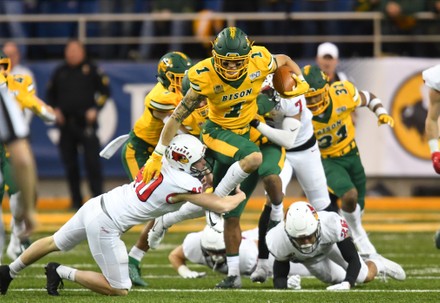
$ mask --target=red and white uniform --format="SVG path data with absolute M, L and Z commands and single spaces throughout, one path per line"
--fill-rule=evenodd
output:
M 305 96 L 302 95 L 294 98 L 286 99 L 281 97 L 279 102 L 271 112 L 275 128 L 283 129 L 282 122 L 285 117 L 293 117 L 300 114 L 300 118 L 301 126 L 292 149 L 286 150 L 286 163 L 280 175 L 283 186 L 283 193 L 286 194 L 286 189 L 292 177 L 292 170 L 295 175 L 309 202 L 318 210 L 324 210 L 330 203 L 329 195 L 327 189 L 327 182 L 321 160 L 321 155 L 319 149 L 318 144 L 314 138 L 314 133 L 312 121 L 313 115 L 307 107 Z M 263 86 L 268 84 L 273 87 L 272 80 L 272 75 L 268 75 Z M 288 128 L 284 130 L 290 131 Z
M 274 256 L 276 260 L 283 261 L 300 262 L 308 269 L 313 276 L 326 283 L 336 284 L 342 282 L 346 277 L 346 269 L 348 264 L 344 259 L 336 243 L 342 241 L 348 237 L 348 226 L 344 219 L 335 212 L 320 211 L 318 214 L 321 224 L 321 239 L 316 249 L 311 254 L 304 254 L 294 247 L 287 235 L 283 223 L 279 224 L 268 232 L 266 239 L 269 250 Z M 360 258 L 361 265 L 361 269 L 356 280 L 357 283 L 362 283 L 368 275 L 368 268 L 365 262 Z
M 258 256 L 258 249 L 257 245 L 258 237 L 258 228 L 253 229 L 242 232 L 242 239 L 239 250 L 240 266 L 240 275 L 250 275 L 256 268 Z M 215 267 L 210 258 L 205 258 L 202 251 L 201 240 L 202 230 L 201 232 L 191 233 L 186 236 L 183 242 L 182 246 L 185 257 L 187 259 L 193 263 L 207 266 L 211 268 Z M 298 274 L 304 276 L 311 274 L 307 270 L 301 263 L 290 263 L 290 274 Z M 227 266 L 225 262 L 224 264 L 216 269 L 216 271 L 227 274 Z M 269 261 L 270 275 L 272 275 L 272 271 L 274 259 L 274 256 L 269 256 Z
M 131 283 L 128 271 L 128 256 L 125 244 L 120 238 L 122 234 L 135 225 L 140 224 L 169 212 L 177 210 L 184 202 L 172 204 L 169 198 L 175 194 L 192 192 L 197 193 L 202 193 L 202 185 L 199 180 L 184 172 L 169 167 L 165 161 L 159 178 L 146 184 L 142 180 L 142 169 L 138 174 L 135 181 L 118 187 L 102 195 L 93 198 L 83 205 L 75 215 L 54 234 L 54 240 L 57 247 L 64 252 L 71 249 L 82 241 L 87 239 L 93 257 L 112 287 L 120 289 L 131 289 Z

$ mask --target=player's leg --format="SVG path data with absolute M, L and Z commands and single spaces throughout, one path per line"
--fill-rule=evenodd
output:
M 331 204 L 327 187 L 327 181 L 321 159 L 317 143 L 316 146 L 302 151 L 288 152 L 286 154 L 287 161 L 293 166 L 295 175 L 309 202 L 318 210 L 324 210 Z
M 155 148 L 136 136 L 132 130 L 128 139 L 123 146 L 121 153 L 121 160 L 125 171 L 130 181 L 133 181 L 142 166 L 143 166 L 154 149 Z M 140 264 L 145 254 L 149 249 L 148 240 L 148 234 L 154 223 L 153 221 L 146 224 L 136 242 L 129 251 L 129 276 L 134 285 L 139 286 L 148 286 L 148 283 L 141 278 L 141 269 Z
M 328 188 L 337 196 L 341 198 L 341 214 L 347 222 L 352 237 L 355 244 L 361 255 L 376 254 L 376 250 L 374 246 L 370 241 L 366 232 L 362 225 L 361 213 L 361 209 L 358 203 L 358 192 L 355 185 L 352 181 L 351 171 L 353 166 L 360 165 L 359 155 L 349 153 L 349 154 L 339 158 L 329 158 L 323 159 L 323 164 L 327 178 Z
M 275 222 L 280 222 L 283 217 L 283 203 L 282 203 L 284 195 L 282 189 L 282 183 L 279 174 L 281 173 L 281 169 L 284 165 L 285 157 L 283 150 L 278 145 L 266 144 L 261 147 L 263 155 L 263 163 L 258 170 L 258 174 L 262 179 L 267 197 L 267 201 L 260 216 L 258 225 L 259 231 L 259 240 L 258 247 L 259 249 L 257 266 L 255 270 L 251 275 L 251 280 L 254 282 L 264 282 L 266 281 L 270 271 L 268 257 L 269 259 L 269 251 L 266 242 L 266 234 L 269 228 L 270 221 Z

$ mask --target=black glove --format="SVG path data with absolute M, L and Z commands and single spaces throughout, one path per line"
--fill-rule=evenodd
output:
M 253 119 L 250 123 L 250 127 L 251 125 L 252 127 L 257 128 L 259 126 L 260 122 L 261 121 L 257 119 Z

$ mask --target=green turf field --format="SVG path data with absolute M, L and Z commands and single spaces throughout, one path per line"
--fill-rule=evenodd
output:
M 390 233 L 378 232 L 370 233 L 371 240 L 383 255 L 401 264 L 407 272 L 407 280 L 403 282 L 392 280 L 383 281 L 378 279 L 368 284 L 359 286 L 349 291 L 334 293 L 325 290 L 326 285 L 309 276 L 302 279 L 302 290 L 298 291 L 289 290 L 283 291 L 272 290 L 272 280 L 262 284 L 252 284 L 248 278 L 243 278 L 243 288 L 239 290 L 214 290 L 214 285 L 222 279 L 221 275 L 200 266 L 190 264 L 190 267 L 200 271 L 207 271 L 207 277 L 195 280 L 186 280 L 179 277 L 168 264 L 167 255 L 174 246 L 182 241 L 184 233 L 172 232 L 167 235 L 162 245 L 156 250 L 150 251 L 144 259 L 142 270 L 143 277 L 151 285 L 147 288 L 133 288 L 127 297 L 110 298 L 82 289 L 76 283 L 65 281 L 65 289 L 60 291 L 60 297 L 49 297 L 45 290 L 44 264 L 53 261 L 83 269 L 98 270 L 91 257 L 86 242 L 67 253 L 56 253 L 46 257 L 38 263 L 22 271 L 21 275 L 13 281 L 7 295 L 0 297 L 0 302 L 168 302 L 271 302 L 363 302 L 440 302 L 440 252 L 433 246 L 433 232 L 410 232 Z M 129 232 L 122 236 L 129 249 L 135 243 L 138 232 Z M 34 235 L 35 239 L 44 234 Z M 3 262 L 7 262 L 6 256 Z

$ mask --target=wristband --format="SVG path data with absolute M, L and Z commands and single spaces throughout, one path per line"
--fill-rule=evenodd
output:
M 388 114 L 387 110 L 383 107 L 380 107 L 375 110 L 375 115 L 378 117 L 383 114 Z
M 433 153 L 439 151 L 438 139 L 430 139 L 429 141 L 428 139 L 428 143 L 431 153 Z
M 183 277 L 186 277 L 189 272 L 191 272 L 191 270 L 185 265 L 180 265 L 177 270 L 179 275 Z
M 375 98 L 371 100 L 368 104 L 369 109 L 373 111 L 376 106 L 377 105 L 382 104 L 381 100 L 379 98 Z
M 166 148 L 165 144 L 164 146 L 160 141 L 155 148 L 154 152 L 155 152 L 160 155 L 162 156 L 165 152 Z

